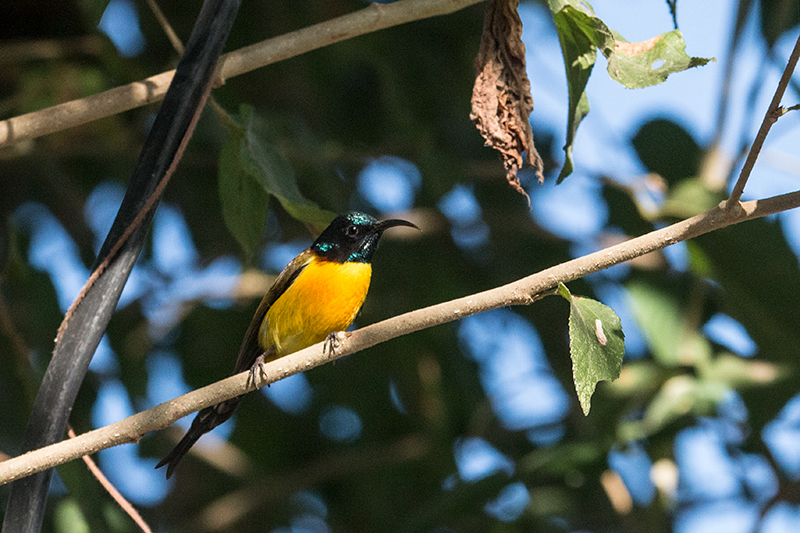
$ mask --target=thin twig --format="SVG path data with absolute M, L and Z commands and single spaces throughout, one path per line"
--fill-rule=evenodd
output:
M 140 528 L 144 533 L 152 533 L 151 529 L 138 512 L 105 476 L 97 465 L 90 456 L 86 455 L 82 457 L 90 471 L 109 494 L 132 519 Z M 76 439 L 76 435 L 72 427 L 68 427 L 68 436 Z
M 223 84 L 225 80 L 282 60 L 297 56 L 347 39 L 413 21 L 451 13 L 484 0 L 403 0 L 390 4 L 372 4 L 361 10 L 321 23 L 251 45 L 222 56 L 218 64 L 219 84 Z M 148 78 L 86 97 L 8 119 L 0 122 L 0 148 L 10 146 L 21 141 L 63 130 L 159 101 L 163 98 L 175 72 L 171 70 Z
M 154 0 L 147 0 L 148 5 L 153 13 L 157 21 L 164 31 L 168 39 L 175 50 L 179 55 L 183 55 L 184 51 L 184 45 L 163 12 Z M 213 95 L 209 95 L 207 103 L 219 118 L 222 124 L 230 124 L 235 122 L 228 112 L 214 99 Z M 217 86 L 224 84 L 223 80 L 215 78 L 214 82 Z M 220 76 L 217 72 L 216 76 Z
M 739 211 L 728 211 L 721 205 L 704 213 L 647 234 L 550 268 L 504 286 L 404 314 L 355 331 L 343 340 L 334 354 L 323 352 L 321 343 L 268 363 L 259 374 L 258 386 L 262 386 L 357 352 L 399 336 L 452 321 L 484 311 L 510 305 L 526 305 L 538 299 L 543 292 L 550 290 L 560 282 L 567 282 L 674 244 L 733 224 L 800 207 L 800 191 L 765 199 L 743 202 Z M 0 485 L 116 445 L 138 441 L 148 432 L 162 429 L 188 414 L 253 390 L 247 371 L 174 399 L 110 425 L 64 441 L 39 449 L 0 463 Z
M 730 196 L 726 202 L 725 208 L 730 210 L 738 203 L 769 131 L 771 127 L 783 113 L 781 106 L 781 101 L 786 89 L 793 74 L 800 55 L 800 34 L 788 61 L 778 86 L 749 152 L 739 176 Z
M 182 56 L 184 52 L 184 47 L 182 42 L 162 11 L 155 0 L 146 0 L 157 21 L 164 31 L 172 46 L 178 54 Z

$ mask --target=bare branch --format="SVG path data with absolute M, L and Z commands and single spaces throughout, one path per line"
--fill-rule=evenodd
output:
M 725 205 L 726 209 L 732 209 L 738 203 L 769 131 L 772 126 L 784 112 L 781 106 L 782 98 L 794 72 L 800 53 L 800 36 L 798 36 L 795 46 L 790 56 L 778 86 L 757 134 L 753 142 L 738 179 Z
M 390 4 L 373 4 L 359 11 L 248 46 L 222 56 L 217 67 L 218 84 L 223 84 L 226 79 L 246 73 L 261 67 L 348 39 L 401 24 L 457 11 L 483 0 L 403 0 Z M 0 122 L 0 149 L 24 140 L 63 130 L 159 101 L 163 98 L 175 72 L 171 70 L 127 85 L 114 88 L 100 93 L 8 119 Z
M 667 227 L 550 268 L 507 285 L 404 314 L 357 330 L 344 339 L 335 354 L 323 353 L 321 343 L 264 365 L 264 373 L 257 386 L 262 386 L 360 351 L 399 336 L 459 319 L 470 315 L 504 306 L 529 304 L 561 282 L 567 282 L 668 246 L 727 226 L 800 206 L 800 191 L 766 199 L 744 202 L 739 210 L 727 211 L 723 203 L 711 210 Z M 191 392 L 115 423 L 0 463 L 0 485 L 116 445 L 137 441 L 148 432 L 163 429 L 183 416 L 252 390 L 248 385 L 249 372 L 244 372 Z

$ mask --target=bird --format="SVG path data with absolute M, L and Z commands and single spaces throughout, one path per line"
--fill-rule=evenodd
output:
M 372 272 L 371 261 L 384 230 L 402 225 L 420 230 L 414 223 L 400 219 L 378 220 L 371 216 L 360 212 L 350 212 L 336 217 L 311 246 L 300 253 L 283 269 L 261 301 L 247 329 L 240 347 L 233 374 L 250 370 L 250 378 L 253 383 L 262 364 L 279 358 L 327 339 L 333 349 L 336 334 L 347 329 L 352 323 L 367 296 Z M 166 477 L 170 478 L 179 462 L 200 437 L 231 417 L 243 397 L 239 396 L 200 410 L 185 436 L 155 468 L 167 466 Z

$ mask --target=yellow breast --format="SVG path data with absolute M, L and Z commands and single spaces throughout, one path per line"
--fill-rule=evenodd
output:
M 260 327 L 258 340 L 261 347 L 265 349 L 275 346 L 278 357 L 294 352 L 321 341 L 331 332 L 348 329 L 363 304 L 370 284 L 371 264 L 353 262 L 339 263 L 322 260 L 316 257 L 305 268 L 286 291 L 272 305 Z

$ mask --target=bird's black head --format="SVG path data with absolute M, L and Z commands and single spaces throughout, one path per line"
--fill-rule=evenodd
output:
M 386 229 L 396 226 L 407 226 L 419 229 L 413 224 L 405 220 L 397 219 L 379 221 L 369 215 L 357 212 L 351 212 L 336 217 L 311 246 L 312 250 L 319 256 L 327 260 L 341 263 L 350 262 L 370 263 L 381 236 Z

